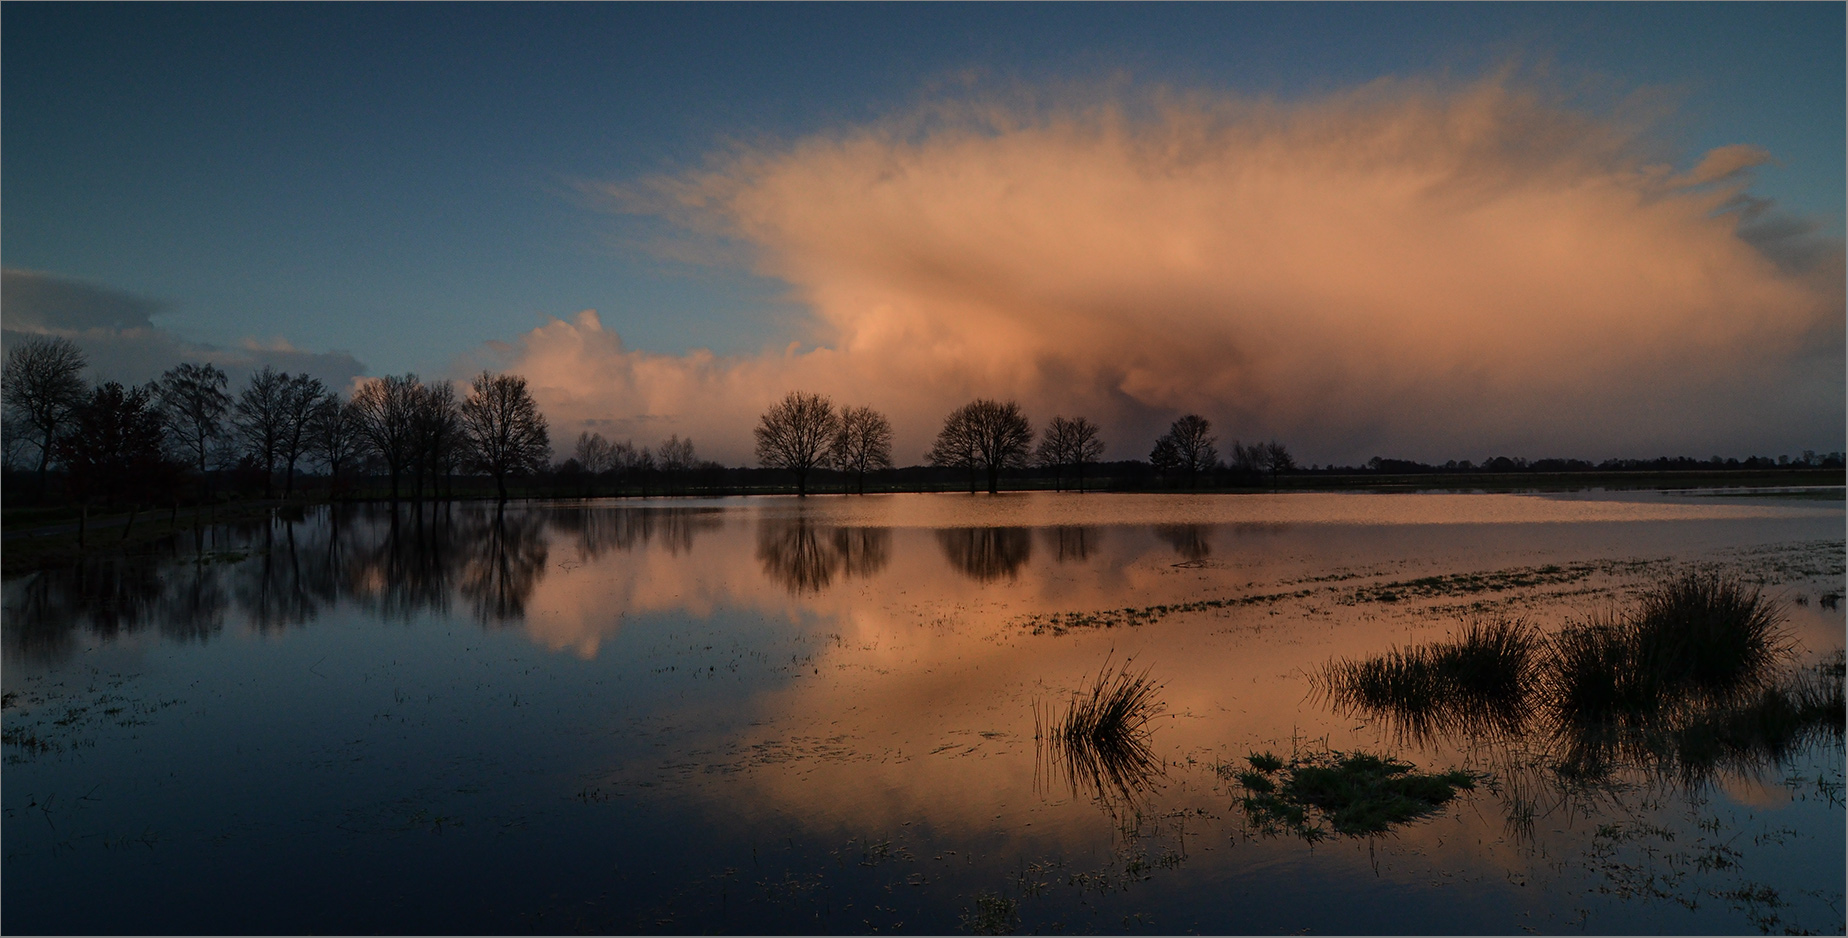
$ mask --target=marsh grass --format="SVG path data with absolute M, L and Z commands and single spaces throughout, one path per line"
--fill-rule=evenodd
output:
M 1502 617 L 1477 617 L 1466 622 L 1460 633 L 1442 642 L 1397 649 L 1367 660 L 1330 662 L 1317 677 L 1317 685 L 1339 708 L 1390 717 L 1403 737 L 1422 741 L 1437 732 L 1519 731 L 1527 719 L 1545 644 L 1536 629 L 1525 620 Z
M 1661 583 L 1645 592 L 1638 606 L 1625 614 L 1605 613 L 1561 631 L 1551 643 L 1547 695 L 1563 719 L 1575 724 L 1620 722 L 1693 706 L 1718 706 L 1747 700 L 1768 690 L 1792 652 L 1781 605 L 1739 579 L 1708 571 L 1687 573 Z
M 1100 800 L 1133 803 L 1165 766 L 1151 749 L 1152 721 L 1166 709 L 1158 696 L 1161 685 L 1151 679 L 1149 669 L 1134 670 L 1130 661 L 1114 667 L 1107 660 L 1084 692 L 1080 692 L 1056 721 L 1035 707 L 1035 743 L 1046 743 L 1051 765 L 1066 777 L 1075 795 L 1084 790 Z
M 1421 773 L 1410 763 L 1363 752 L 1330 752 L 1294 757 L 1287 763 L 1268 753 L 1249 756 L 1250 769 L 1238 774 L 1239 783 L 1249 793 L 1240 801 L 1253 825 L 1270 832 L 1286 831 L 1313 841 L 1326 836 L 1323 823 L 1337 835 L 1372 836 L 1437 812 L 1460 792 L 1473 789 L 1478 777 L 1461 769 L 1440 773 Z
M 1789 668 L 1794 646 L 1785 631 L 1781 605 L 1739 578 L 1701 570 L 1658 582 L 1630 610 L 1610 610 L 1571 624 L 1548 639 L 1520 620 L 1478 618 L 1444 641 L 1391 651 L 1371 659 L 1330 662 L 1317 677 L 1317 684 L 1339 709 L 1390 721 L 1401 737 L 1422 744 L 1436 734 L 1486 736 L 1512 743 L 1534 729 L 1558 778 L 1598 785 L 1626 765 L 1691 786 L 1705 785 L 1721 772 L 1749 773 L 1771 764 L 1786 764 L 1818 738 L 1843 739 L 1842 654 L 1802 672 Z

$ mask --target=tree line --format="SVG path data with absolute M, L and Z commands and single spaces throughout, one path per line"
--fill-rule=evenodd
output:
M 0 377 L 8 464 L 30 458 L 43 493 L 52 464 L 62 467 L 67 496 L 80 502 L 139 503 L 173 500 L 189 481 L 209 498 L 214 479 L 226 474 L 259 479 L 264 498 L 274 497 L 279 476 L 284 498 L 294 495 L 297 471 L 311 465 L 325 470 L 334 487 L 361 470 L 379 469 L 388 477 L 391 496 L 439 494 L 458 471 L 490 476 L 504 501 L 508 478 L 547 470 L 551 455 L 547 423 L 519 375 L 481 373 L 459 394 L 450 381 L 424 383 L 414 373 L 364 380 L 348 398 L 312 376 L 261 368 L 233 395 L 225 372 L 211 363 L 178 365 L 146 385 L 86 384 L 80 377 L 88 362 L 79 347 L 63 337 L 37 337 L 9 350 Z
M 1087 418 L 1055 415 L 1039 435 L 1017 402 L 979 398 L 951 412 L 924 458 L 929 465 L 966 471 L 972 494 L 985 478 L 988 492 L 998 493 L 1002 472 L 1036 466 L 1053 474 L 1055 487 L 1063 490 L 1068 469 L 1083 492 L 1086 467 L 1098 464 L 1106 448 L 1099 427 Z M 799 494 L 806 494 L 808 476 L 817 467 L 830 466 L 855 475 L 856 489 L 863 492 L 866 472 L 892 467 L 890 423 L 885 416 L 865 405 L 837 410 L 829 397 L 795 390 L 765 411 L 755 431 L 759 465 L 793 472 Z M 1228 468 L 1236 472 L 1277 474 L 1297 467 L 1287 448 L 1275 441 L 1249 445 L 1231 442 L 1231 464 L 1220 464 L 1210 421 L 1196 413 L 1178 418 L 1156 442 L 1149 461 L 1163 479 L 1185 480 L 1188 487 L 1198 486 L 1201 475 Z

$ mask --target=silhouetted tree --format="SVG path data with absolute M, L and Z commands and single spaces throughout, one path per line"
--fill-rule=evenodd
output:
M 1189 488 L 1196 485 L 1199 472 L 1203 470 L 1209 471 L 1217 464 L 1217 453 L 1214 447 L 1215 438 L 1210 431 L 1210 421 L 1196 414 L 1187 414 L 1176 420 L 1163 438 L 1172 444 L 1174 462 L 1172 468 L 1186 472 Z
M 1098 427 L 1083 417 L 1069 419 L 1056 415 L 1048 424 L 1035 451 L 1036 460 L 1040 466 L 1053 469 L 1055 473 L 1055 485 L 1062 490 L 1062 471 L 1068 465 L 1075 467 L 1080 491 L 1083 487 L 1083 468 L 1087 464 L 1096 462 L 1102 455 L 1103 447 Z
M 473 380 L 469 396 L 461 406 L 462 425 L 468 441 L 473 464 L 495 478 L 499 500 L 505 501 L 507 476 L 536 472 L 546 465 L 551 455 L 546 419 L 539 412 L 528 391 L 525 378 L 515 375 L 494 375 L 485 371 Z
M 1065 465 L 1071 461 L 1070 422 L 1062 416 L 1055 415 L 1048 423 L 1035 450 L 1035 462 L 1043 469 L 1051 469 L 1055 476 L 1055 487 L 1062 492 L 1063 486 L 1062 476 Z
M 686 474 L 699 464 L 692 441 L 688 439 L 683 440 L 676 435 L 670 435 L 669 439 L 658 445 L 657 456 L 660 468 L 672 491 L 681 484 Z
M 868 406 L 845 407 L 841 412 L 839 426 L 832 443 L 832 461 L 841 471 L 855 473 L 857 492 L 864 494 L 864 477 L 867 472 L 893 468 L 891 456 L 892 429 L 889 420 L 882 414 Z
M 1280 472 L 1294 470 L 1296 466 L 1293 456 L 1286 447 L 1277 441 L 1273 440 L 1265 444 L 1261 444 L 1260 465 L 1270 472 L 1274 480 Z
M 413 461 L 417 475 L 417 496 L 421 498 L 423 477 L 427 475 L 430 479 L 433 495 L 439 496 L 438 487 L 441 481 L 453 473 L 466 445 L 460 412 L 456 402 L 453 385 L 449 381 L 423 386 L 417 397 L 415 422 L 416 442 Z
M 830 399 L 823 395 L 792 391 L 781 401 L 773 405 L 763 414 L 755 431 L 757 457 L 761 466 L 790 470 L 796 476 L 799 496 L 805 496 L 808 473 L 826 460 L 840 423 Z
M 374 455 L 385 462 L 390 481 L 391 500 L 398 501 L 400 475 L 411 463 L 416 447 L 416 409 L 421 385 L 415 374 L 389 376 L 364 382 L 355 391 L 352 401 L 361 435 Z
M 285 498 L 292 497 L 293 479 L 297 462 L 307 453 L 312 438 L 311 422 L 321 402 L 327 395 L 326 389 L 320 380 L 305 374 L 290 377 L 286 376 L 282 390 L 281 408 L 283 417 L 281 433 L 278 443 L 278 455 L 284 464 L 286 473 Z
M 1150 453 L 1149 460 L 1151 465 L 1163 479 L 1180 465 L 1181 459 L 1174 441 L 1169 435 L 1164 435 L 1157 440 Z
M 1070 438 L 1070 457 L 1076 471 L 1077 482 L 1080 492 L 1084 492 L 1084 473 L 1085 467 L 1100 460 L 1104 452 L 1104 444 L 1101 439 L 1099 427 L 1084 417 L 1079 417 L 1071 420 L 1068 425 Z
M 364 444 L 360 430 L 360 417 L 353 404 L 342 400 L 337 392 L 324 395 L 309 416 L 307 440 L 309 454 L 327 467 L 330 479 L 330 490 L 338 490 L 342 468 L 349 466 L 362 456 Z
M 1033 429 L 1015 401 L 999 402 L 987 399 L 977 399 L 949 415 L 929 456 L 934 465 L 979 465 L 986 470 L 989 493 L 998 493 L 999 475 L 1003 469 L 1025 467 L 1033 440 Z
M 250 376 L 248 383 L 235 402 L 234 419 L 245 452 L 261 465 L 264 475 L 264 498 L 272 496 L 274 466 L 287 430 L 287 390 L 289 376 L 266 366 Z
M 209 460 L 220 444 L 225 432 L 225 420 L 231 404 L 227 391 L 228 379 L 226 373 L 209 362 L 203 365 L 183 363 L 165 372 L 159 380 L 159 394 L 176 449 L 184 453 L 186 461 L 198 470 L 203 479 L 209 472 Z
M 69 428 L 54 446 L 68 473 L 73 492 L 84 499 L 100 495 L 110 504 L 125 496 L 137 498 L 159 494 L 172 477 L 172 466 L 164 460 L 164 419 L 155 402 L 154 386 L 125 388 L 119 383 L 109 382 L 95 388 L 87 400 L 73 411 Z
M 35 337 L 17 345 L 8 352 L 4 365 L 0 367 L 0 394 L 7 416 L 31 433 L 39 451 L 37 474 L 41 491 L 55 444 L 70 422 L 73 410 L 85 401 L 87 389 L 80 374 L 88 365 L 86 356 L 73 342 L 62 337 Z
M 585 431 L 580 433 L 575 445 L 573 457 L 586 475 L 586 488 L 584 493 L 586 497 L 594 495 L 594 480 L 608 473 L 615 468 L 615 447 L 598 433 Z

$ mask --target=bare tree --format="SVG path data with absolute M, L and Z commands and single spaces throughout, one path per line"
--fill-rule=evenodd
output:
M 211 456 L 225 433 L 225 420 L 232 401 L 226 391 L 228 380 L 226 373 L 209 362 L 203 365 L 183 363 L 165 372 L 158 382 L 159 394 L 176 447 L 185 454 L 186 461 L 197 468 L 203 478 L 207 475 Z
M 305 374 L 285 377 L 281 405 L 283 415 L 282 430 L 278 445 L 278 454 L 286 469 L 285 498 L 292 497 L 293 479 L 297 462 L 307 453 L 311 439 L 311 421 L 320 403 L 327 395 L 326 389 L 320 380 Z
M 1296 466 L 1293 456 L 1285 446 L 1276 440 L 1261 445 L 1261 465 L 1271 473 L 1274 481 L 1276 476 L 1281 472 L 1294 470 Z
M 1031 425 L 1015 401 L 999 402 L 987 399 L 977 399 L 949 415 L 929 456 L 934 465 L 955 465 L 980 466 L 986 470 L 989 493 L 998 493 L 999 475 L 1003 469 L 1025 467 L 1034 436 Z
M 1083 417 L 1071 419 L 1068 425 L 1070 444 L 1069 456 L 1076 470 L 1077 482 L 1080 492 L 1084 492 L 1084 470 L 1086 465 L 1093 464 L 1101 459 L 1105 447 L 1100 435 L 1100 427 Z
M 415 419 L 421 385 L 416 375 L 408 373 L 402 376 L 389 376 L 364 382 L 354 393 L 352 404 L 357 415 L 360 434 L 373 453 L 385 462 L 390 481 L 391 500 L 398 501 L 400 475 L 411 463 L 416 444 Z
M 825 462 L 841 421 L 830 399 L 823 395 L 792 391 L 780 402 L 771 406 L 761 417 L 760 424 L 755 430 L 756 453 L 761 466 L 791 470 L 796 475 L 799 496 L 805 496 L 808 472 Z
M 676 434 L 659 444 L 657 455 L 662 472 L 667 478 L 671 491 L 682 483 L 687 473 L 698 466 L 698 460 L 691 438 L 683 439 Z
M 264 469 L 264 498 L 271 498 L 274 468 L 287 430 L 287 389 L 290 376 L 267 366 L 250 376 L 248 385 L 238 397 L 234 406 L 234 419 L 246 453 L 256 457 Z
M 84 498 L 100 494 L 111 504 L 124 495 L 137 501 L 142 497 L 155 494 L 170 480 L 175 467 L 164 458 L 163 441 L 164 418 L 158 411 L 154 386 L 137 387 L 108 382 L 95 388 L 89 397 L 73 411 L 70 426 L 54 445 L 63 464 L 68 468 L 72 490 Z
M 547 423 L 529 394 L 525 378 L 517 375 L 495 375 L 485 371 L 473 380 L 468 398 L 461 404 L 461 419 L 473 463 L 494 477 L 500 501 L 506 501 L 506 480 L 508 476 L 540 471 L 550 460 L 550 448 Z
M 1181 460 L 1175 442 L 1170 435 L 1165 434 L 1156 441 L 1150 453 L 1149 460 L 1154 469 L 1165 479 L 1169 473 L 1179 466 Z
M 308 421 L 308 453 L 327 467 L 330 479 L 330 489 L 338 489 L 342 468 L 358 460 L 363 452 L 364 441 L 361 435 L 359 413 L 352 403 L 341 400 L 339 393 L 328 393 L 319 400 Z
M 580 433 L 575 446 L 573 457 L 586 474 L 587 479 L 585 492 L 586 496 L 593 495 L 595 487 L 594 483 L 597 478 L 606 474 L 616 467 L 615 447 L 598 433 L 585 431 Z
M 968 406 L 952 412 L 946 419 L 945 423 L 925 458 L 933 466 L 967 469 L 969 479 L 969 489 L 972 496 L 977 490 L 977 470 L 981 463 L 976 429 L 970 416 Z
M 57 440 L 72 419 L 74 409 L 85 400 L 87 389 L 80 374 L 88 365 L 86 356 L 74 343 L 64 337 L 34 337 L 9 350 L 0 373 L 0 398 L 9 417 L 31 434 L 39 452 L 38 473 L 40 488 L 43 492 L 47 469 Z
M 1214 447 L 1217 438 L 1210 432 L 1210 421 L 1196 414 L 1187 414 L 1176 420 L 1164 438 L 1172 444 L 1175 460 L 1174 468 L 1187 472 L 1188 486 L 1193 488 L 1197 483 L 1198 474 L 1204 470 L 1209 471 L 1217 464 L 1217 453 Z
M 414 463 L 416 497 L 421 498 L 424 476 L 429 476 L 433 496 L 440 497 L 439 484 L 452 474 L 461 460 L 466 443 L 462 429 L 461 415 L 456 402 L 453 385 L 447 381 L 424 386 L 419 392 L 416 403 Z
M 834 464 L 843 471 L 855 473 L 857 491 L 864 495 L 864 477 L 867 472 L 893 468 L 891 452 L 892 430 L 889 420 L 882 414 L 868 406 L 844 407 L 832 445 L 831 457 Z
M 1054 470 L 1055 478 L 1055 487 L 1062 491 L 1062 475 L 1064 467 L 1072 461 L 1071 422 L 1062 416 L 1054 416 L 1049 422 L 1042 434 L 1035 452 L 1035 461 L 1041 468 Z

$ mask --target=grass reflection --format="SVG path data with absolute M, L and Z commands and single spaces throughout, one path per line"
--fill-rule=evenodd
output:
M 1129 661 L 1113 668 L 1107 660 L 1086 691 L 1076 696 L 1056 720 L 1048 710 L 1035 709 L 1036 777 L 1051 776 L 1063 777 L 1073 795 L 1087 795 L 1113 811 L 1118 805 L 1135 806 L 1166 766 L 1151 748 L 1152 720 L 1166 709 L 1157 696 L 1162 686 L 1150 679 L 1149 670 L 1133 671 Z

